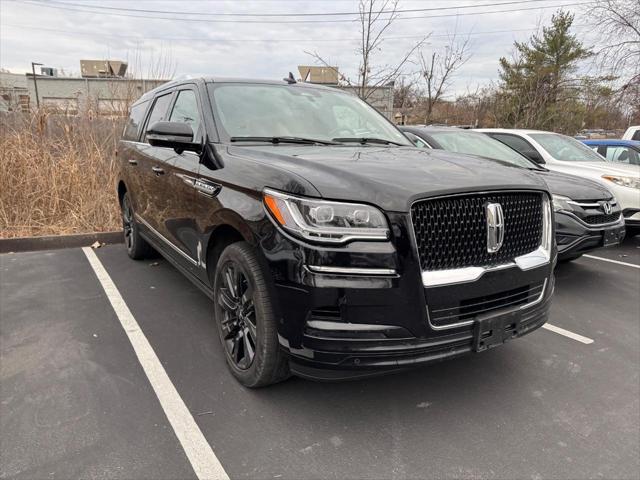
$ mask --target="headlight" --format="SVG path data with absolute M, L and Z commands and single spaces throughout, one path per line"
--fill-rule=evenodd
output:
M 569 202 L 572 200 L 568 197 L 554 194 L 552 195 L 553 207 L 554 213 L 563 210 L 573 210 Z
M 618 176 L 604 175 L 601 177 L 618 185 L 638 189 L 640 189 L 640 178 L 623 176 Z
M 277 222 L 285 229 L 305 239 L 318 242 L 343 243 L 352 240 L 375 240 L 384 241 L 388 239 L 389 231 L 385 217 L 381 211 L 369 205 L 335 202 L 294 196 L 266 188 L 263 193 L 264 204 Z

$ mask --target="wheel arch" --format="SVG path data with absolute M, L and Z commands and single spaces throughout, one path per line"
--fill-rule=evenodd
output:
M 245 241 L 252 245 L 256 245 L 256 239 L 250 227 L 238 216 L 232 212 L 227 211 L 224 216 L 224 220 L 209 232 L 206 244 L 205 254 L 207 269 L 207 275 L 210 281 L 217 265 L 218 259 L 226 247 L 236 242 Z

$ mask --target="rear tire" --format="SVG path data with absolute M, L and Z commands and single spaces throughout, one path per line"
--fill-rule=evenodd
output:
M 252 247 L 244 241 L 228 245 L 221 255 L 213 273 L 214 307 L 214 316 L 227 363 L 231 372 L 240 383 L 249 388 L 255 388 L 269 385 L 282 381 L 289 377 L 288 359 L 280 347 L 277 332 L 277 320 L 274 310 L 271 290 L 256 253 Z
M 151 257 L 154 253 L 153 249 L 144 238 L 140 237 L 139 227 L 136 221 L 128 192 L 125 192 L 121 204 L 122 219 L 123 223 L 124 241 L 129 257 L 135 260 L 139 260 Z

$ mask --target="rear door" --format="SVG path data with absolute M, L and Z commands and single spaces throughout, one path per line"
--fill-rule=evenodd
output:
M 150 101 L 148 100 L 132 106 L 129 113 L 129 117 L 125 126 L 122 139 L 118 148 L 118 154 L 121 161 L 121 173 L 127 189 L 134 211 L 138 213 L 139 209 L 138 204 L 143 202 L 139 202 L 139 198 L 143 198 L 145 194 L 145 190 L 143 186 L 143 181 L 139 167 L 141 159 L 140 151 L 146 147 L 139 141 L 146 114 Z

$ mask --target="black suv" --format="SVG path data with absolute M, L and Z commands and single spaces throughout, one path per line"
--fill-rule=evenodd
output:
M 489 348 L 537 329 L 546 321 L 554 286 L 553 269 L 556 259 L 550 194 L 544 182 L 534 173 L 442 151 L 418 149 L 389 121 L 357 97 L 331 88 L 287 81 L 224 80 L 207 78 L 170 83 L 146 94 L 134 104 L 118 150 L 122 173 L 117 189 L 122 210 L 127 252 L 134 260 L 144 257 L 156 249 L 213 299 L 213 315 L 230 370 L 241 383 L 252 388 L 285 379 L 290 373 L 314 379 L 343 379 L 402 369 Z

